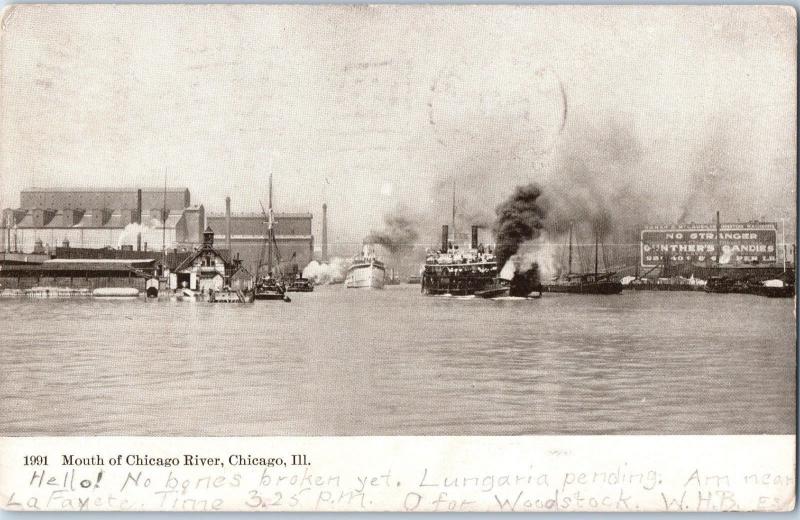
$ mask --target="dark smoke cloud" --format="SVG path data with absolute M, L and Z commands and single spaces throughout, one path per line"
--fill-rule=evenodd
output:
M 379 231 L 371 231 L 369 235 L 364 239 L 364 243 L 369 243 L 381 245 L 393 254 L 411 250 L 414 246 L 419 235 L 417 229 L 417 223 L 412 219 L 402 215 L 388 214 L 384 216 L 384 229 Z
M 503 266 L 518 250 L 523 243 L 537 238 L 544 227 L 545 211 L 540 204 L 541 189 L 536 183 L 517 187 L 511 197 L 496 208 L 497 219 L 493 228 L 497 239 L 496 254 L 499 266 Z

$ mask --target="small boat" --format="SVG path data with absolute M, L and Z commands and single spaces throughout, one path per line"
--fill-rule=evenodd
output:
M 510 287 L 507 283 L 502 283 L 505 281 L 499 280 L 493 285 L 477 291 L 473 294 L 478 297 L 483 298 L 494 298 L 509 295 Z
M 228 289 L 222 289 L 224 290 L 211 292 L 208 297 L 208 302 L 213 303 L 253 303 L 254 299 L 254 293 L 251 291 L 236 290 Z
M 389 277 L 385 279 L 385 285 L 398 285 L 400 284 L 400 280 L 395 276 L 395 272 L 392 268 L 390 271 L 390 275 Z
M 156 278 L 149 278 L 145 284 L 145 293 L 148 298 L 157 298 L 159 293 L 160 281 Z
M 291 300 L 287 294 L 285 288 L 272 277 L 257 279 L 254 290 L 254 300 L 282 300 L 289 303 Z
M 312 281 L 306 278 L 299 277 L 294 280 L 286 287 L 286 291 L 291 292 L 313 292 L 314 289 L 314 285 Z
M 777 298 L 787 298 L 795 296 L 795 288 L 794 284 L 780 279 L 774 279 L 772 280 L 766 280 L 761 282 L 760 286 L 757 286 L 756 293 L 763 296 Z
M 128 287 L 107 287 L 105 288 L 97 288 L 92 291 L 92 295 L 96 297 L 111 297 L 134 298 L 139 297 L 139 289 Z

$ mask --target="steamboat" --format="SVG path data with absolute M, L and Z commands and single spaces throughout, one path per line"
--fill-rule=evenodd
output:
M 478 226 L 472 226 L 471 248 L 460 249 L 449 241 L 449 229 L 448 225 L 442 225 L 441 248 L 437 251 L 429 252 L 426 258 L 421 281 L 421 290 L 424 294 L 433 295 L 439 295 L 448 294 L 462 296 L 467 295 L 501 295 L 504 291 L 498 285 L 499 270 L 496 257 L 491 248 L 478 244 Z
M 352 264 L 348 269 L 345 280 L 345 286 L 348 288 L 366 288 L 383 289 L 386 279 L 385 266 L 375 255 L 373 246 L 365 245 L 361 254 L 355 257 Z

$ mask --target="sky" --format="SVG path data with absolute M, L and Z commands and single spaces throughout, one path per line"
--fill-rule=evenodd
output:
M 540 183 L 555 215 L 599 206 L 611 210 L 620 224 L 710 222 L 719 208 L 725 221 L 788 219 L 794 229 L 796 188 L 796 22 L 792 8 L 748 6 L 440 6 L 28 5 L 7 9 L 2 20 L 0 107 L 0 207 L 18 206 L 20 189 L 30 186 L 161 186 L 186 186 L 207 211 L 224 211 L 224 196 L 231 196 L 233 211 L 255 211 L 267 197 L 267 177 L 273 173 L 275 210 L 313 212 L 315 235 L 320 236 L 321 204 L 328 201 L 330 241 L 356 245 L 372 230 L 381 230 L 386 216 L 402 215 L 414 221 L 422 237 L 436 237 L 440 225 L 449 222 L 455 186 L 459 227 L 475 223 L 491 226 L 495 208 L 520 184 Z

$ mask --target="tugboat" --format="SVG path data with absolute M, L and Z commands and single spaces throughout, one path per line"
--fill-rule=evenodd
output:
M 301 276 L 297 276 L 286 288 L 286 291 L 291 292 L 313 292 L 314 288 L 313 281 L 310 280 Z
M 348 288 L 368 288 L 383 289 L 385 282 L 385 265 L 375 256 L 373 247 L 365 245 L 361 254 L 353 259 L 353 263 L 348 270 L 345 279 L 345 286 Z
M 484 289 L 475 292 L 475 296 L 488 299 L 499 297 L 508 296 L 511 288 L 510 284 L 507 280 L 500 278 L 494 279 L 494 284 Z
M 472 226 L 472 240 L 470 249 L 459 250 L 457 246 L 452 246 L 449 241 L 449 229 L 448 225 L 442 225 L 442 242 L 440 251 L 428 252 L 422 275 L 421 290 L 423 294 L 432 295 L 464 295 L 491 294 L 490 290 L 499 289 L 497 282 L 499 271 L 496 258 L 491 249 L 478 244 L 477 237 L 478 226 Z
M 291 301 L 286 292 L 286 288 L 280 283 L 272 277 L 271 273 L 266 277 L 262 277 L 256 280 L 254 288 L 254 300 L 282 300 L 287 302 Z
M 593 273 L 572 273 L 572 225 L 570 225 L 569 240 L 569 249 L 568 272 L 550 283 L 543 284 L 542 290 L 546 292 L 563 293 L 608 295 L 621 293 L 623 286 L 618 280 L 614 279 L 616 273 L 612 272 L 599 273 L 598 268 L 598 240 L 597 233 L 595 233 L 595 257 Z

